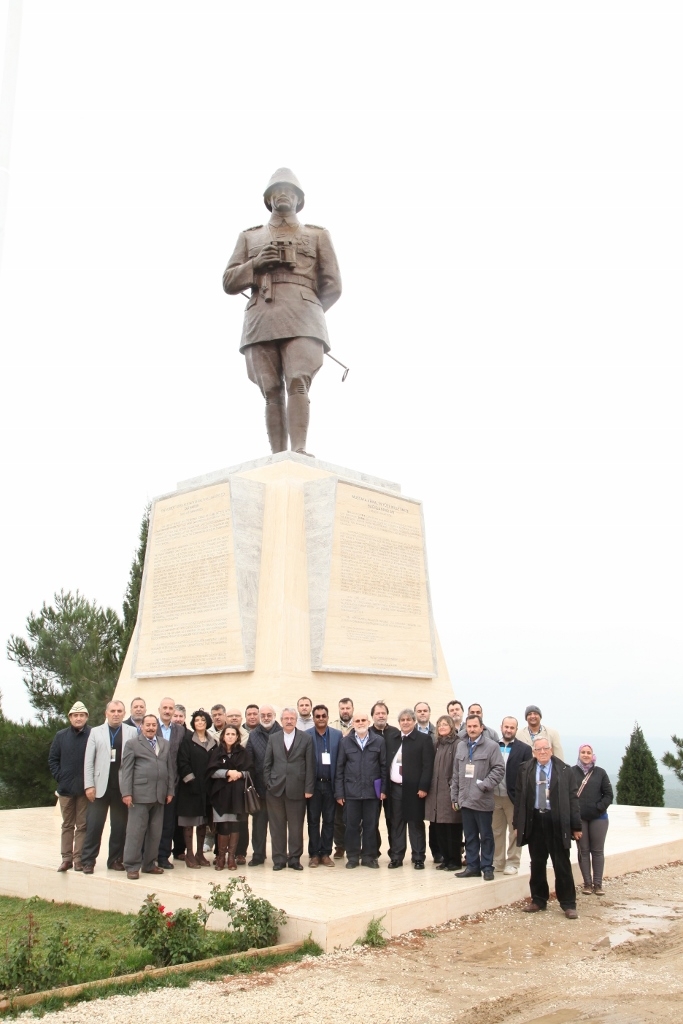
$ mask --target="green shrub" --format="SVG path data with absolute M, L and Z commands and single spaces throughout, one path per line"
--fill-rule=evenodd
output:
M 207 903 L 212 909 L 224 911 L 228 916 L 232 928 L 238 939 L 240 949 L 263 948 L 278 943 L 279 928 L 286 923 L 287 918 L 285 912 L 274 907 L 268 900 L 254 895 L 252 890 L 243 877 L 238 876 L 229 880 L 224 890 L 219 884 L 210 883 L 211 893 Z

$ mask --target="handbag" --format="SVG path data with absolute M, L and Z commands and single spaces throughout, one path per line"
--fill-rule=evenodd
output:
M 244 775 L 245 787 L 244 791 L 246 811 L 250 814 L 255 814 L 261 810 L 261 801 L 250 774 L 247 770 L 242 774 Z

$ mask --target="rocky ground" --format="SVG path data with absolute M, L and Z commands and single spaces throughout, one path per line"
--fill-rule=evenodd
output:
M 683 1017 L 683 865 L 677 864 L 606 881 L 604 897 L 578 895 L 579 920 L 567 921 L 553 900 L 545 914 L 524 915 L 520 904 L 454 922 L 433 931 L 404 935 L 380 950 L 360 947 L 286 966 L 271 973 L 196 984 L 185 990 L 162 989 L 151 993 L 81 1004 L 47 1015 L 51 1024 L 89 1024 L 95 1015 L 100 1024 L 135 1024 L 143 1019 L 179 1019 L 288 1024 L 299 1022 L 322 1024 L 438 1024 L 465 1021 L 481 1024 L 567 1024 L 580 1021 L 592 1024 L 678 1024 Z

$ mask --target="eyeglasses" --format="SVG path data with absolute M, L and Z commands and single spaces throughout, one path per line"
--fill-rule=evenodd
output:
M 316 713 L 314 716 L 315 719 L 325 719 L 328 717 L 327 714 L 323 713 Z

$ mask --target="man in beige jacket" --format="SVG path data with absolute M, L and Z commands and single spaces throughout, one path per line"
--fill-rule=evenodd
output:
M 551 743 L 553 755 L 564 761 L 563 749 L 558 731 L 541 724 L 542 713 L 539 707 L 535 705 L 528 705 L 525 711 L 526 726 L 519 731 L 517 738 L 533 748 L 533 740 L 540 736 L 546 736 Z

